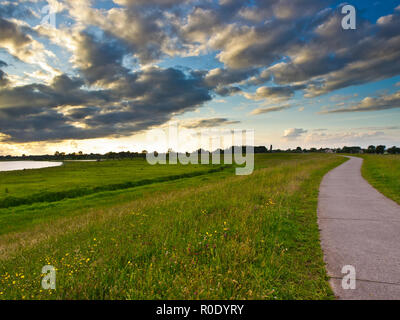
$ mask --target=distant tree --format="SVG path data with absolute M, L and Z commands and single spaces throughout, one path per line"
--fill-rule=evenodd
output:
M 296 150 L 297 153 L 301 153 L 303 151 L 301 147 L 297 147 Z
M 393 148 L 390 148 L 387 150 L 389 154 L 400 154 L 400 148 L 399 148 L 395 146 L 391 147 Z
M 370 145 L 367 150 L 367 153 L 372 154 L 376 153 L 376 147 L 372 145 Z
M 268 151 L 268 149 L 264 146 L 255 146 L 254 149 L 254 153 L 267 153 Z
M 350 153 L 354 154 L 361 153 L 362 151 L 361 147 L 357 146 L 349 147 L 346 146 L 342 148 L 341 153 Z
M 384 154 L 386 147 L 387 146 L 381 145 L 380 145 L 376 147 L 376 153 L 379 154 Z

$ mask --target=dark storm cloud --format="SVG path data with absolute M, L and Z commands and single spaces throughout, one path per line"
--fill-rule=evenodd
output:
M 203 79 L 189 77 L 179 70 L 152 68 L 139 72 L 127 79 L 137 79 L 131 83 L 118 81 L 112 90 L 89 90 L 83 89 L 83 80 L 76 78 L 70 78 L 65 75 L 56 78 L 50 86 L 38 84 L 24 86 L 0 90 L 0 131 L 10 136 L 10 141 L 20 142 L 49 140 L 82 139 L 124 135 L 128 135 L 168 121 L 172 115 L 192 109 L 211 99 L 208 88 L 203 86 Z
M 311 97 L 328 93 L 343 88 L 389 78 L 400 73 L 400 14 L 399 10 L 372 23 L 359 16 L 357 20 L 357 31 L 344 31 L 341 26 L 342 17 L 341 6 L 333 7 L 334 1 L 314 1 L 302 0 L 296 1 L 277 0 L 275 1 L 255 1 L 249 6 L 244 5 L 240 8 L 234 6 L 229 16 L 221 13 L 222 9 L 214 3 L 197 7 L 188 15 L 186 22 L 180 30 L 183 41 L 188 43 L 205 45 L 219 51 L 218 57 L 227 70 L 237 69 L 266 68 L 263 72 L 252 77 L 248 84 L 262 84 L 272 78 L 277 85 L 291 85 L 303 82 L 304 86 L 295 90 L 306 90 L 306 96 Z
M 33 84 L 0 90 L 0 112 L 10 108 L 37 108 L 42 109 L 68 105 L 75 106 L 90 103 L 99 103 L 110 100 L 109 99 L 107 92 L 102 90 L 98 91 L 88 91 L 80 88 L 84 82 L 78 78 L 70 78 L 66 75 L 55 77 L 51 85 L 37 84 Z
M 217 6 L 212 2 L 208 5 L 196 7 L 184 20 L 186 22 L 180 30 L 181 38 L 187 43 L 204 43 L 219 51 L 218 57 L 227 67 L 236 69 L 268 66 L 281 58 L 296 44 L 301 43 L 301 37 L 313 18 L 330 1 L 316 1 L 312 0 L 302 1 L 284 1 L 222 1 L 224 5 Z
M 172 0 L 153 0 L 148 6 L 146 1 L 136 0 L 121 0 L 117 3 L 127 7 L 107 13 L 107 24 L 99 22 L 105 19 L 93 19 L 87 22 L 98 26 L 114 36 L 124 41 L 141 62 L 153 61 L 170 54 L 178 54 L 188 49 L 210 48 L 219 51 L 217 58 L 226 65 L 222 69 L 227 76 L 209 77 L 208 82 L 225 96 L 240 92 L 228 86 L 235 82 L 236 75 L 242 81 L 246 80 L 246 76 L 251 77 L 249 83 L 258 85 L 264 83 L 272 78 L 280 86 L 301 82 L 307 85 L 306 95 L 310 97 L 327 93 L 341 88 L 387 78 L 399 73 L 399 68 L 392 67 L 398 59 L 399 12 L 382 18 L 375 24 L 358 17 L 356 31 L 344 31 L 341 26 L 342 15 L 341 10 L 342 5 L 334 7 L 336 1 L 328 0 L 293 0 L 249 1 L 226 0 L 217 2 L 179 2 Z M 249 71 L 257 68 L 264 69 L 262 73 L 252 75 Z M 300 87 L 296 90 L 306 89 Z
M 95 26 L 119 41 L 124 43 L 134 57 L 144 64 L 155 62 L 167 54 L 165 51 L 172 47 L 170 42 L 172 39 L 169 34 L 173 32 L 174 26 L 170 23 L 165 16 L 165 8 L 147 4 L 143 1 L 120 1 L 122 5 L 131 3 L 131 5 L 123 6 L 122 8 L 114 9 L 108 11 L 100 10 L 90 7 L 83 7 L 77 2 L 73 2 L 67 3 L 74 18 L 82 24 Z
M 312 32 L 311 39 L 308 43 L 293 47 L 293 58 L 288 62 L 277 64 L 268 70 L 278 84 L 289 84 L 295 82 L 302 82 L 307 83 L 307 96 L 311 97 L 320 95 L 353 85 L 357 85 L 380 80 L 394 76 L 400 73 L 400 67 L 397 62 L 400 58 L 400 39 L 399 35 L 400 25 L 400 17 L 398 13 L 379 19 L 376 25 L 359 18 L 356 31 L 345 31 L 339 28 L 342 16 L 338 10 L 334 10 L 324 22 L 316 26 Z
M 242 90 L 238 87 L 232 86 L 228 86 L 226 87 L 218 87 L 214 89 L 215 93 L 216 93 L 219 95 L 224 97 L 231 96 L 240 92 L 242 92 Z
M 4 73 L 1 69 L 0 71 L 0 87 L 4 87 L 4 86 L 8 85 L 9 81 L 8 81 L 6 73 Z
M 0 17 L 0 47 L 2 42 L 11 42 L 11 44 L 17 48 L 19 48 L 31 42 L 31 38 L 22 31 L 20 27 L 19 27 L 14 23 Z
M 100 39 L 97 39 L 92 35 L 83 31 L 78 37 L 77 42 L 77 54 L 76 63 L 86 80 L 91 84 L 98 82 L 101 84 L 108 84 L 117 80 L 128 75 L 128 70 L 122 66 L 123 57 L 130 51 L 118 40 L 112 37 L 105 36 Z
M 34 33 L 32 29 L 24 23 L 17 20 L 7 20 L 0 16 L 0 49 L 4 49 L 11 55 L 16 59 L 28 63 L 41 63 L 45 64 L 44 62 L 39 56 L 43 55 L 43 48 L 41 44 L 36 41 L 32 38 L 31 33 Z
M 74 35 L 75 51 L 74 62 L 81 77 L 72 78 L 66 75 L 56 77 L 50 85 L 40 84 L 33 84 L 0 90 L 0 132 L 10 136 L 9 140 L 18 142 L 29 141 L 75 139 L 82 139 L 113 136 L 128 135 L 168 121 L 172 116 L 189 110 L 193 110 L 205 102 L 211 100 L 212 86 L 206 84 L 204 78 L 206 72 L 186 70 L 185 72 L 172 68 L 164 69 L 156 67 L 149 67 L 133 72 L 123 66 L 123 59 L 130 51 L 124 42 L 106 33 L 101 36 L 84 31 Z M 105 88 L 100 90 L 89 89 L 92 84 Z
M 9 80 L 7 79 L 7 75 L 4 71 L 0 69 L 0 87 L 4 87 L 9 84 Z M 9 65 L 5 62 L 1 60 L 0 61 L 0 68 L 8 66 Z

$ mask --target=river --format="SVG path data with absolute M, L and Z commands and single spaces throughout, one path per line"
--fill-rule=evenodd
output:
M 5 171 L 13 171 L 27 169 L 38 169 L 50 167 L 54 167 L 59 166 L 63 164 L 62 162 L 37 161 L 0 161 L 0 172 Z

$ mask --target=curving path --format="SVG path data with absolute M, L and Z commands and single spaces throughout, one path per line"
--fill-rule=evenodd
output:
M 321 182 L 318 209 L 318 220 L 321 236 L 321 243 L 324 253 L 324 257 L 334 293 L 340 299 L 400 299 L 400 206 L 377 191 L 361 176 L 361 167 L 363 159 L 349 156 L 350 160 L 328 173 Z M 343 290 L 342 285 L 342 268 L 345 264 L 355 266 L 356 274 L 356 290 Z

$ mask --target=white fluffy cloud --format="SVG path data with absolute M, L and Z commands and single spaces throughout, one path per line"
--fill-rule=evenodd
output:
M 300 137 L 309 131 L 306 130 L 301 128 L 289 128 L 291 129 L 286 129 L 284 132 L 283 138 L 287 139 L 288 140 L 294 140 Z

